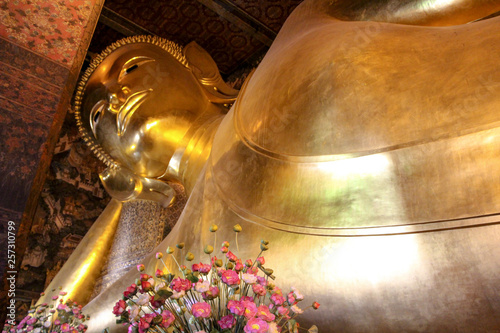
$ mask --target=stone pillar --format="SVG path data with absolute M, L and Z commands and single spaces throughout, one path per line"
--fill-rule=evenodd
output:
M 0 4 L 0 170 L 0 276 L 3 276 L 0 297 L 0 326 L 4 324 L 8 297 L 5 271 L 17 272 L 26 247 L 27 237 L 31 228 L 32 219 L 53 152 L 83 61 L 102 7 L 104 0 L 65 0 L 61 1 L 37 0 L 5 1 Z M 7 251 L 8 221 L 14 221 L 16 228 L 15 253 L 16 261 L 13 266 L 6 266 Z
M 109 256 L 106 263 L 103 267 L 101 277 L 97 280 L 92 298 L 98 295 L 100 291 L 105 289 L 138 264 L 158 245 L 171 230 L 177 221 L 183 209 L 186 202 L 186 198 L 184 190 L 181 185 L 173 183 L 168 183 L 176 192 L 176 200 L 172 205 L 166 208 L 162 207 L 156 202 L 145 200 L 135 200 L 123 203 L 122 211 L 112 246 L 109 252 Z

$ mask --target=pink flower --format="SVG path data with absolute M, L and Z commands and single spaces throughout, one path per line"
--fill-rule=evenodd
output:
M 38 320 L 35 316 L 35 318 L 31 318 L 31 316 L 27 321 L 27 325 L 31 325 L 35 324 Z
M 274 321 L 275 317 L 275 315 L 271 313 L 269 309 L 264 305 L 262 305 L 258 307 L 258 311 L 257 314 L 258 318 L 259 318 L 268 322 Z
M 254 298 L 250 296 L 242 296 L 240 299 L 240 301 L 247 301 L 254 302 Z
M 262 333 L 267 332 L 268 328 L 269 328 L 268 324 L 264 321 L 260 319 L 256 318 L 251 318 L 247 323 L 244 328 L 244 332 L 247 333 Z
M 83 332 L 87 330 L 87 326 L 83 324 L 79 324 L 77 328 L 80 332 Z
M 277 308 L 278 314 L 285 317 L 288 317 L 289 309 L 285 307 L 280 306 L 280 307 Z
M 58 310 L 62 311 L 69 312 L 71 311 L 69 307 L 65 304 L 58 304 L 57 309 Z
M 210 305 L 204 302 L 200 302 L 193 304 L 193 305 L 191 309 L 194 316 L 194 317 L 198 318 L 200 317 L 204 318 L 208 318 L 209 317 L 211 313 L 211 309 Z
M 219 288 L 215 286 L 211 286 L 208 291 L 207 291 L 203 293 L 202 294 L 203 299 L 208 299 L 210 300 L 215 298 L 219 296 Z
M 265 260 L 264 257 L 258 257 L 256 261 L 259 263 L 261 264 L 259 265 L 263 265 L 265 264 Z
M 264 277 L 258 276 L 257 275 L 257 279 L 258 283 L 265 287 L 265 285 L 266 287 L 268 283 L 267 281 Z
M 247 267 L 251 267 L 253 264 L 251 259 L 247 259 L 245 262 L 245 264 Z
M 120 299 L 115 305 L 112 312 L 116 315 L 114 316 L 120 316 L 125 310 L 127 306 L 127 305 L 124 300 Z
M 231 300 L 227 302 L 229 303 L 228 304 L 227 307 L 230 311 L 232 313 L 239 316 L 243 315 L 245 311 L 245 307 L 243 303 L 244 302 Z
M 267 291 L 266 291 L 265 287 L 259 284 L 254 284 L 253 286 L 252 284 L 252 289 L 255 294 L 261 296 L 265 296 Z
M 62 291 L 58 294 L 61 296 L 66 296 L 67 294 L 67 292 L 63 291 Z
M 275 292 L 277 293 L 273 293 L 270 298 L 272 303 L 273 302 L 276 305 L 281 305 L 285 302 L 285 298 L 283 297 L 281 293 Z
M 142 264 L 140 264 L 136 266 L 138 271 L 141 272 L 145 270 L 145 266 Z
M 161 324 L 164 328 L 168 328 L 174 321 L 175 320 L 175 316 L 169 311 L 168 310 L 164 310 L 161 314 L 162 318 L 162 322 Z
M 234 271 L 230 270 L 226 270 L 222 272 L 222 281 L 228 285 L 236 285 L 240 283 L 240 280 L 238 274 Z
M 304 297 L 297 288 L 293 287 L 291 288 L 295 297 L 297 301 L 300 301 L 304 299 Z
M 257 307 L 254 302 L 248 301 L 243 301 L 243 305 L 245 306 L 244 316 L 248 319 L 253 318 L 257 313 Z
M 65 323 L 61 325 L 61 332 L 69 332 L 70 330 L 70 325 L 67 323 Z
M 162 270 L 158 269 L 157 268 L 155 275 L 155 276 L 159 278 L 163 276 L 164 274 Z
M 235 319 L 232 315 L 228 315 L 223 317 L 218 321 L 218 323 L 221 329 L 230 329 L 235 323 Z
M 176 278 L 171 282 L 170 286 L 172 289 L 178 292 L 179 292 L 182 290 L 187 291 L 191 289 L 192 283 L 188 280 L 186 279 Z
M 295 300 L 294 293 L 292 292 L 290 292 L 287 296 L 288 303 L 291 305 L 295 304 Z

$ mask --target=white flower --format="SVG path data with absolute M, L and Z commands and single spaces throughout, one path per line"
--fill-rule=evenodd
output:
M 207 280 L 201 282 L 197 282 L 195 286 L 195 290 L 200 293 L 202 293 L 208 291 L 210 286 L 210 282 Z
M 148 304 L 150 301 L 150 295 L 146 294 L 141 294 L 138 298 L 136 302 L 137 304 L 142 306 Z
M 157 292 L 162 288 L 164 288 L 166 286 L 165 282 L 161 282 L 157 284 L 156 284 L 154 289 L 156 293 Z
M 294 294 L 297 301 L 300 301 L 304 299 L 304 297 L 297 288 L 293 287 L 291 288 Z
M 277 328 L 277 324 L 275 322 L 272 322 L 268 323 L 268 333 L 279 333 L 278 329 Z
M 255 275 L 251 274 L 242 273 L 242 279 L 245 283 L 250 284 L 255 284 L 257 281 L 257 277 Z
M 136 321 L 138 318 L 139 313 L 141 308 L 134 304 L 134 305 L 131 306 L 131 310 L 130 315 L 131 321 Z
M 149 278 L 147 282 L 148 282 L 152 285 L 150 286 L 155 286 L 155 280 L 153 278 Z
M 39 326 L 37 329 L 36 327 L 33 331 L 33 333 L 40 333 L 41 332 L 41 328 Z
M 52 323 L 51 324 L 51 320 L 48 320 L 44 322 L 43 325 L 44 327 L 48 328 L 50 327 Z
M 303 312 L 304 311 L 297 306 L 298 305 L 294 305 L 289 308 L 295 313 L 298 314 L 302 314 Z
M 186 291 L 182 290 L 179 292 L 175 292 L 177 291 L 173 290 L 173 295 L 170 297 L 173 299 L 178 299 L 185 296 L 185 292 Z

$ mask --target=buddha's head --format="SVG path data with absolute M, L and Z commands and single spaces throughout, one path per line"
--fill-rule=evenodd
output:
M 189 141 L 189 136 L 207 120 L 224 113 L 226 109 L 223 105 L 232 101 L 238 92 L 226 86 L 222 80 L 215 64 L 209 55 L 196 44 L 192 43 L 183 49 L 172 42 L 155 37 L 139 36 L 124 39 L 110 46 L 92 62 L 79 84 L 75 104 L 77 122 L 85 140 L 89 143 L 105 163 L 112 167 L 119 166 L 127 168 L 137 175 L 150 178 L 164 177 L 172 156 Z

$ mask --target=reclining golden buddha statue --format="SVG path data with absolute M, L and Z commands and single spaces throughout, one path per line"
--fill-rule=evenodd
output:
M 303 320 L 317 324 L 321 332 L 491 332 L 500 329 L 500 122 L 499 18 L 500 2 L 487 0 L 408 0 L 354 1 L 306 0 L 292 13 L 255 73 L 247 79 L 230 111 L 224 116 L 224 105 L 232 101 L 236 92 L 225 86 L 217 75 L 204 75 L 203 63 L 189 67 L 189 52 L 157 45 L 158 39 L 144 38 L 109 51 L 88 77 L 79 97 L 82 126 L 89 126 L 90 140 L 101 145 L 103 159 L 110 160 L 107 189 L 126 199 L 148 191 L 170 200 L 169 191 L 160 181 L 174 178 L 185 183 L 191 196 L 178 223 L 160 246 L 145 259 L 146 272 L 153 275 L 157 264 L 154 254 L 182 241 L 200 259 L 204 245 L 213 242 L 208 232 L 210 224 L 217 224 L 223 240 L 232 238 L 232 226 L 239 223 L 244 231 L 238 255 L 246 259 L 254 256 L 254 245 L 264 238 L 270 241 L 271 250 L 265 259 L 278 275 L 279 285 L 295 286 L 322 305 L 321 310 L 308 314 Z M 91 301 L 83 310 L 91 315 L 90 332 L 98 332 L 106 327 L 118 332 L 111 310 L 123 291 L 138 275 L 134 269 Z

